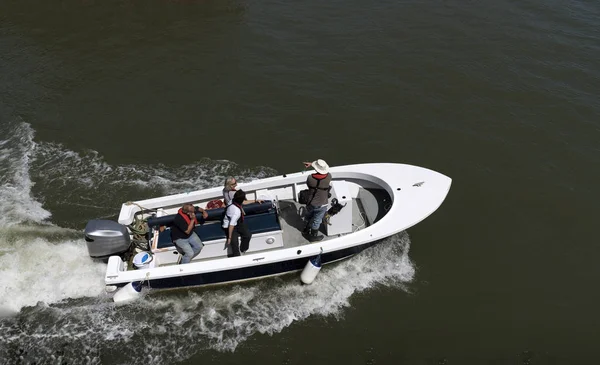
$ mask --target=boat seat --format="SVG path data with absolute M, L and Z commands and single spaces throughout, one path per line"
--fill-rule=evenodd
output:
M 246 215 L 244 219 L 249 228 L 250 232 L 254 234 L 281 230 L 281 228 L 275 208 L 265 213 L 250 215 Z M 212 222 L 197 226 L 194 230 L 201 240 L 202 242 L 206 244 L 216 240 L 225 239 L 226 237 L 220 222 Z M 170 228 L 160 233 L 157 245 L 157 248 L 165 248 L 175 246 L 171 240 Z
M 243 209 L 247 216 L 273 211 L 275 211 L 275 207 L 273 201 L 265 201 L 262 203 L 254 203 L 243 205 Z M 201 213 L 197 211 L 196 215 L 197 219 L 200 224 L 207 222 L 221 221 L 224 215 L 225 207 L 214 209 L 206 209 L 208 216 L 205 220 Z M 173 214 L 160 217 L 152 217 L 148 218 L 147 223 L 150 228 L 155 228 L 162 226 L 170 227 L 174 220 L 176 214 Z

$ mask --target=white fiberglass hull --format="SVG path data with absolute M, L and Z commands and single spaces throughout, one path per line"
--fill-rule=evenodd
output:
M 107 285 L 123 286 L 132 281 L 144 281 L 154 288 L 169 288 L 206 285 L 244 280 L 281 274 L 301 270 L 309 259 L 319 254 L 323 249 L 322 260 L 323 264 L 349 257 L 367 248 L 376 242 L 407 229 L 418 223 L 437 210 L 448 194 L 452 181 L 449 177 L 425 168 L 402 164 L 375 163 L 332 167 L 330 171 L 335 182 L 342 182 L 353 200 L 359 198 L 362 189 L 380 189 L 386 192 L 390 199 L 385 204 L 385 214 L 361 229 L 345 234 L 337 235 L 320 242 L 291 247 L 284 244 L 281 248 L 254 252 L 241 256 L 229 258 L 225 257 L 193 262 L 189 264 L 152 267 L 146 269 L 128 270 L 119 256 L 110 256 L 105 281 Z M 306 178 L 310 172 L 287 174 L 242 184 L 238 186 L 254 198 L 269 197 L 281 201 L 295 201 L 299 191 L 305 187 Z M 129 225 L 142 207 L 149 209 L 165 208 L 173 210 L 185 203 L 190 202 L 200 206 L 213 199 L 220 197 L 222 187 L 209 189 L 145 200 L 123 205 L 119 218 L 119 223 Z

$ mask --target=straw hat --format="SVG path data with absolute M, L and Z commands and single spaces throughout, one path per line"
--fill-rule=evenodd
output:
M 320 159 L 313 161 L 311 165 L 318 173 L 323 174 L 328 174 L 329 172 L 329 166 L 324 160 Z

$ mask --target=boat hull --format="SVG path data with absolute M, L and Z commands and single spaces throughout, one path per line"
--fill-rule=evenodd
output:
M 332 168 L 332 174 L 345 192 L 341 195 L 342 199 L 359 200 L 365 216 L 359 211 L 362 223 L 348 221 L 351 231 L 328 235 L 327 239 L 318 244 L 298 244 L 281 235 L 283 245 L 279 248 L 247 252 L 245 256 L 201 259 L 185 265 L 174 265 L 170 263 L 143 270 L 127 270 L 122 260 L 114 256 L 109 259 L 105 280 L 106 286 L 122 286 L 134 281 L 143 281 L 154 289 L 182 288 L 226 283 L 249 280 L 284 274 L 302 270 L 310 259 L 322 253 L 322 263 L 326 264 L 352 256 L 386 238 L 410 228 L 437 210 L 447 196 L 452 181 L 449 177 L 428 169 L 409 165 L 384 163 L 341 166 Z M 222 193 L 218 187 L 194 192 L 173 195 L 124 204 L 119 217 L 119 223 L 126 225 L 131 223 L 135 214 L 144 209 L 170 209 L 170 215 L 184 202 L 191 202 L 201 206 Z M 296 173 L 258 180 L 244 184 L 243 189 L 253 195 L 252 200 L 266 195 L 271 200 L 296 204 L 298 192 L 305 188 L 306 174 Z M 277 232 L 293 232 L 302 228 L 281 226 Z M 366 194 L 367 189 L 381 191 L 383 198 Z M 163 254 L 162 248 L 156 246 L 157 254 Z
M 265 264 L 248 267 L 183 276 L 149 280 L 146 284 L 153 289 L 168 289 L 197 287 L 209 285 L 230 283 L 286 274 L 296 272 L 302 270 L 310 258 L 303 257 L 286 261 Z M 322 264 L 328 264 L 348 258 L 376 244 L 381 241 L 376 241 L 363 244 L 336 251 L 321 254 Z M 121 287 L 128 283 L 122 283 Z

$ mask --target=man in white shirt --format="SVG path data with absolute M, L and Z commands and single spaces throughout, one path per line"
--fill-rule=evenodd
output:
M 244 220 L 244 212 L 242 206 L 246 197 L 244 190 L 237 190 L 235 193 L 231 203 L 226 209 L 225 215 L 223 219 L 222 227 L 226 234 L 227 240 L 226 246 L 231 247 L 231 254 L 228 253 L 228 257 L 240 256 L 240 251 L 242 255 L 248 250 L 250 241 L 252 236 Z M 238 237 L 241 237 L 241 246 L 239 241 Z

